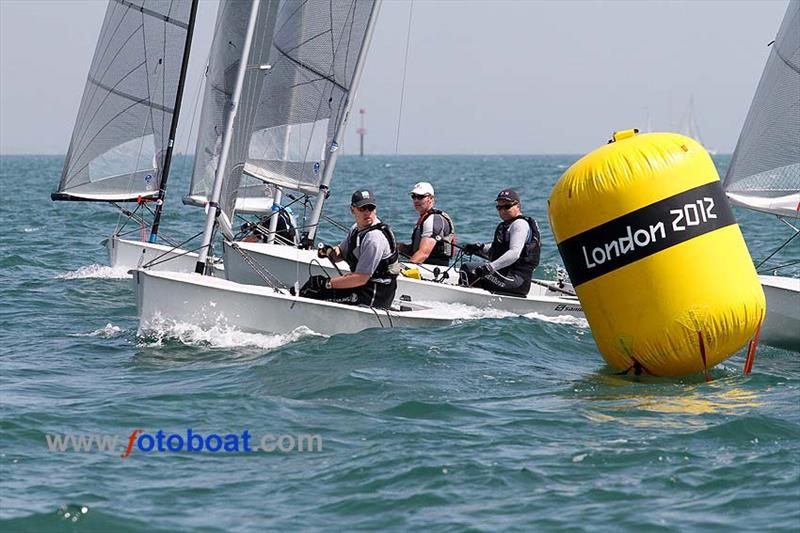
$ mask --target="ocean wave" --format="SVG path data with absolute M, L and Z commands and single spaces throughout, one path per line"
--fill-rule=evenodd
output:
M 68 280 L 79 279 L 130 279 L 133 277 L 127 272 L 131 269 L 128 267 L 113 267 L 94 263 L 96 264 L 81 267 L 76 270 L 56 275 L 56 279 L 64 279 Z
M 296 341 L 304 337 L 320 335 L 309 328 L 302 326 L 286 334 L 275 334 L 253 333 L 243 331 L 222 321 L 211 327 L 206 328 L 193 324 L 160 318 L 157 318 L 142 326 L 137 334 L 141 341 L 136 346 L 143 347 L 162 347 L 166 341 L 175 340 L 187 346 L 201 346 L 217 348 L 231 348 L 254 347 L 268 350 L 277 348 Z

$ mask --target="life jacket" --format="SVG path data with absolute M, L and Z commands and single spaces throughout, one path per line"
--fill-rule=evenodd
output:
M 348 247 L 348 251 L 345 260 L 350 268 L 351 272 L 355 272 L 357 266 L 358 260 L 355 254 L 355 250 L 360 247 L 361 241 L 366 234 L 371 231 L 381 231 L 389 243 L 391 254 L 388 258 L 381 259 L 368 282 L 376 285 L 379 289 L 386 286 L 396 279 L 401 269 L 399 262 L 399 255 L 395 238 L 391 229 L 387 224 L 381 222 L 364 229 L 352 231 L 349 238 Z
M 455 249 L 454 245 L 456 236 L 453 222 L 448 214 L 440 210 L 433 208 L 419 218 L 412 233 L 411 252 L 412 256 L 418 250 L 421 242 L 421 234 L 423 225 L 427 218 L 433 215 L 439 215 L 443 217 L 449 227 L 442 238 L 437 241 L 428 257 L 424 262 L 428 264 L 443 266 L 448 266 L 450 261 L 455 254 Z
M 505 268 L 500 270 L 500 274 L 518 274 L 527 280 L 531 278 L 534 270 L 539 263 L 540 255 L 540 235 L 538 226 L 532 218 L 520 215 L 510 220 L 502 222 L 497 226 L 489 253 L 490 260 L 494 261 L 508 251 L 510 247 L 509 229 L 512 223 L 519 219 L 525 220 L 529 226 L 529 233 L 528 242 L 526 243 L 520 256 L 514 263 Z
M 289 242 L 296 243 L 297 234 L 294 222 L 293 217 L 286 209 L 281 209 L 280 211 L 262 217 L 259 221 L 259 225 L 266 229 L 268 229 L 270 225 L 270 220 L 272 216 L 277 216 L 276 236 L 280 237 Z M 263 242 L 267 242 L 268 234 L 262 234 L 261 237 Z

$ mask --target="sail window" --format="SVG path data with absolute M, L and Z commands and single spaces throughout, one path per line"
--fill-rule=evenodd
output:
M 249 158 L 254 160 L 271 161 L 280 161 L 304 163 L 311 161 L 322 161 L 325 157 L 325 146 L 328 130 L 329 119 L 325 118 L 314 122 L 295 124 L 284 124 L 256 131 L 252 135 L 249 147 Z
M 132 139 L 115 147 L 92 160 L 89 164 L 89 181 L 93 183 L 121 175 L 131 175 L 142 174 L 145 181 L 145 187 L 149 184 L 155 186 L 157 175 L 157 164 L 155 156 L 155 139 L 153 133 L 139 138 Z M 148 181 L 147 175 L 151 176 Z

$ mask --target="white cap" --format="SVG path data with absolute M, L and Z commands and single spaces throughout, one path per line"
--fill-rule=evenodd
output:
M 420 182 L 415 184 L 411 191 L 411 194 L 426 195 L 434 196 L 434 189 L 432 185 L 428 182 Z

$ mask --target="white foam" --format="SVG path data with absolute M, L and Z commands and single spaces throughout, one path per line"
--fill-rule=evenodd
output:
M 79 337 L 90 337 L 113 338 L 121 335 L 124 331 L 123 329 L 110 323 L 108 323 L 105 327 L 101 328 L 89 333 L 80 333 L 70 334 L 70 336 Z
M 447 303 L 435 301 L 419 301 L 418 303 L 427 307 L 439 313 L 442 318 L 469 320 L 491 318 L 502 318 L 519 316 L 510 312 L 489 307 L 480 308 L 466 304 L 456 303 Z
M 69 280 L 76 279 L 131 279 L 133 275 L 127 274 L 131 267 L 112 267 L 104 265 L 94 264 L 81 267 L 74 271 L 63 273 L 56 276 L 57 279 L 65 279 Z
M 31 233 L 39 231 L 45 228 L 45 226 L 38 226 L 34 227 L 27 227 L 22 230 L 26 233 Z
M 307 327 L 302 326 L 286 334 L 269 334 L 244 332 L 235 327 L 229 325 L 222 320 L 211 328 L 204 328 L 193 324 L 155 317 L 150 323 L 141 326 L 138 333 L 139 337 L 147 337 L 138 345 L 142 347 L 157 347 L 162 346 L 165 340 L 176 340 L 188 346 L 209 346 L 217 348 L 229 348 L 252 347 L 264 349 L 273 349 L 288 344 L 306 336 L 319 335 Z
M 546 322 L 557 324 L 572 325 L 581 328 L 589 328 L 588 321 L 584 318 L 569 315 L 549 316 L 544 315 L 534 312 L 523 315 L 527 318 L 539 320 Z

